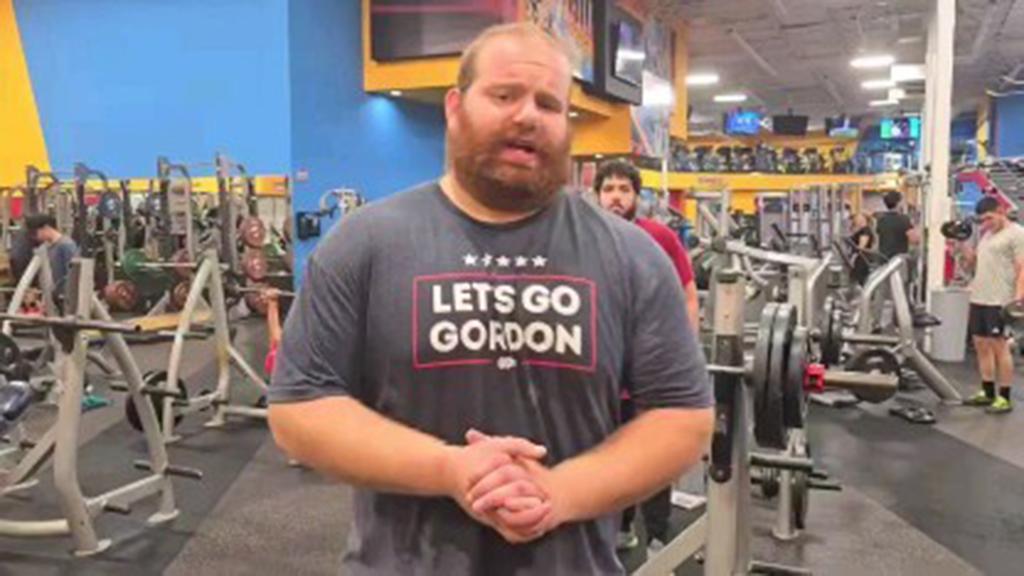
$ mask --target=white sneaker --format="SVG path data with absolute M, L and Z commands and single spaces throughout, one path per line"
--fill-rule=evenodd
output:
M 616 549 L 619 551 L 629 550 L 639 545 L 639 539 L 633 527 L 632 527 L 627 531 L 620 530 L 618 533 Z

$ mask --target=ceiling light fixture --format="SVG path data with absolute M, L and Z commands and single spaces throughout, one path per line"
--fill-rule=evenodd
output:
M 906 91 L 901 88 L 893 88 L 888 90 L 888 100 L 898 100 L 902 99 L 906 97 Z
M 714 96 L 713 100 L 717 103 L 736 103 L 745 102 L 747 99 L 747 95 L 740 93 L 733 93 L 729 94 L 721 94 Z
M 719 75 L 710 71 L 709 73 L 693 73 L 686 76 L 686 86 L 704 86 L 713 85 L 719 83 L 720 79 Z
M 851 60 L 850 65 L 855 68 L 864 69 L 881 68 L 892 65 L 895 61 L 895 59 L 892 55 L 886 54 L 877 54 L 875 55 L 867 55 L 858 57 Z
M 863 81 L 861 84 L 862 88 L 868 90 L 877 90 L 894 88 L 896 84 L 892 79 L 886 79 L 874 79 Z
M 880 107 L 895 106 L 899 104 L 899 101 L 890 99 L 884 100 L 873 100 L 868 103 L 872 107 Z
M 398 97 L 402 96 L 403 92 L 400 90 L 393 90 L 389 91 L 390 96 Z

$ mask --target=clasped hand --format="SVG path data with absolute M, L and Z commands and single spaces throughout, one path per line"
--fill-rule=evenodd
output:
M 453 447 L 449 460 L 450 494 L 469 515 L 478 521 L 493 528 L 509 543 L 524 543 L 532 541 L 555 529 L 562 521 L 561 502 L 550 471 L 539 462 L 547 455 L 547 449 L 521 438 L 489 436 L 471 429 L 466 435 L 467 446 Z

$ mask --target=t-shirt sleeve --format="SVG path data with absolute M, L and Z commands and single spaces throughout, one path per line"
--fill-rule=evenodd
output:
M 638 237 L 628 249 L 632 277 L 629 285 L 632 292 L 631 320 L 629 328 L 626 363 L 625 386 L 636 405 L 641 410 L 672 407 L 701 408 L 712 406 L 713 400 L 705 359 L 687 318 L 682 287 L 676 278 L 676 273 L 664 252 L 654 243 Z
M 301 288 L 284 325 L 278 349 L 268 399 L 273 403 L 305 401 L 330 396 L 354 395 L 360 379 L 364 342 L 363 330 L 365 310 L 367 266 L 366 243 L 345 233 L 332 233 L 308 261 Z

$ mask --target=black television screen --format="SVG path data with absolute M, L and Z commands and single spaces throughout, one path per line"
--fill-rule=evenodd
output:
M 518 0 L 490 0 L 483 2 L 476 0 L 370 0 L 371 26 L 371 46 L 373 59 L 379 61 L 389 61 L 413 58 L 458 55 L 482 31 L 492 25 L 516 21 L 518 11 Z
M 809 120 L 807 116 L 791 115 L 778 115 L 772 117 L 772 129 L 774 134 L 783 135 L 801 136 L 806 135 Z
M 613 38 L 615 42 L 614 49 L 615 68 L 614 75 L 621 80 L 637 86 L 642 86 L 643 80 L 642 76 L 646 55 L 640 24 L 626 20 L 615 22 Z

